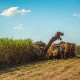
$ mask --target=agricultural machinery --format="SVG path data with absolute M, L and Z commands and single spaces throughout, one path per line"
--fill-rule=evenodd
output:
M 62 40 L 61 36 L 62 36 L 65 34 L 61 32 L 57 32 L 54 37 L 52 37 L 47 45 L 43 42 L 41 41 L 36 42 L 35 44 L 39 49 L 41 54 L 48 55 L 49 57 L 50 58 L 54 58 L 52 57 L 59 58 L 64 58 L 75 57 L 75 44 L 67 42 L 62 42 Z M 51 44 L 57 40 L 60 40 L 61 42 L 57 44 Z

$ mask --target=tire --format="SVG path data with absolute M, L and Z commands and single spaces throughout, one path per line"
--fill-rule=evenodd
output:
M 63 59 L 64 59 L 68 58 L 66 57 L 66 53 L 63 53 Z
M 77 54 L 73 53 L 72 52 L 71 57 L 76 57 L 76 55 Z
M 58 53 L 57 58 L 59 59 L 63 59 L 63 53 Z
M 60 59 L 61 59 L 65 58 L 63 57 L 63 53 L 60 54 Z

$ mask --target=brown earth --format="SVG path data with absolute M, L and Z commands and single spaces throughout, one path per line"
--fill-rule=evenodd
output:
M 80 58 L 76 58 L 72 59 L 68 59 L 64 60 L 65 59 L 59 60 L 49 60 L 38 62 L 34 62 L 29 64 L 25 64 L 23 65 L 10 68 L 5 69 L 7 70 L 0 71 L 0 80 L 80 80 Z

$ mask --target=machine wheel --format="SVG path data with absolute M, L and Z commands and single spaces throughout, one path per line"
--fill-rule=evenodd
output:
M 76 57 L 76 55 L 77 54 L 73 53 L 72 52 L 71 57 Z
M 63 59 L 64 57 L 63 53 L 60 54 L 60 59 Z
M 49 56 L 48 54 L 49 58 L 49 59 L 53 59 L 53 57 L 52 52 Z
M 65 53 L 63 53 L 63 59 L 66 59 L 67 58 Z
M 69 56 L 70 53 L 67 53 L 66 56 L 66 58 L 70 58 L 70 54 Z
M 63 59 L 63 53 L 58 53 L 57 58 L 59 59 Z

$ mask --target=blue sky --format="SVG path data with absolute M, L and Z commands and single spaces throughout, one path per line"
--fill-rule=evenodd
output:
M 17 39 L 21 38 L 22 39 L 26 38 L 30 38 L 34 41 L 36 41 L 41 40 L 47 43 L 52 36 L 58 31 L 60 31 L 64 32 L 63 42 L 64 41 L 71 42 L 73 43 L 80 44 L 80 0 L 0 0 L 0 38 L 5 37 L 7 37 Z

